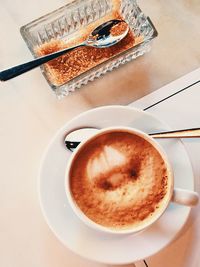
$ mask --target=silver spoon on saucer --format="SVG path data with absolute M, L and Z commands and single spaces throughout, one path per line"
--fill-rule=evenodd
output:
M 64 139 L 65 146 L 71 151 L 73 152 L 80 143 L 99 131 L 100 130 L 96 128 L 92 128 L 88 127 L 89 128 L 83 128 L 75 130 L 67 134 Z M 185 129 L 170 131 L 166 131 L 154 133 L 149 133 L 150 136 L 154 138 L 189 138 L 200 137 L 200 128 L 191 128 L 189 129 Z
M 72 47 L 66 48 L 57 52 L 38 58 L 28 62 L 8 69 L 0 72 L 0 79 L 1 81 L 5 81 L 20 75 L 39 66 L 68 52 L 76 48 L 83 46 L 87 46 L 99 48 L 104 48 L 109 47 L 114 45 L 123 39 L 127 34 L 129 30 L 129 26 L 128 25 L 125 21 L 121 20 L 114 19 L 106 22 L 102 24 L 92 31 L 92 32 L 89 36 L 84 42 Z M 117 34 L 114 34 L 115 30 Z M 117 27 L 121 27 L 119 28 L 117 30 Z M 123 27 L 120 26 L 123 24 Z M 113 31 L 114 28 L 114 33 Z

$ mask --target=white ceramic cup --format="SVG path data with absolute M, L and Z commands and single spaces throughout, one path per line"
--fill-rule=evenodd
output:
M 196 192 L 178 188 L 174 188 L 174 180 L 173 171 L 171 165 L 165 152 L 159 144 L 152 137 L 145 133 L 139 130 L 133 128 L 125 127 L 109 127 L 98 131 L 98 132 L 81 143 L 76 149 L 69 160 L 66 168 L 65 179 L 65 184 L 64 184 L 67 197 L 71 207 L 76 215 L 87 225 L 95 230 L 99 230 L 106 233 L 119 234 L 132 234 L 137 232 L 143 230 L 151 225 L 156 222 L 165 211 L 170 203 L 172 201 L 178 204 L 189 206 L 194 206 L 198 203 L 199 197 Z M 76 203 L 72 195 L 70 188 L 70 175 L 71 167 L 76 159 L 77 154 L 81 151 L 83 147 L 87 146 L 90 142 L 100 135 L 112 132 L 116 132 L 122 131 L 130 133 L 134 135 L 138 135 L 150 143 L 159 153 L 163 159 L 165 163 L 167 168 L 168 178 L 168 188 L 165 196 L 165 200 L 159 209 L 159 212 L 155 212 L 148 221 L 139 226 L 135 226 L 127 228 L 122 230 L 106 227 L 96 223 L 86 216 Z

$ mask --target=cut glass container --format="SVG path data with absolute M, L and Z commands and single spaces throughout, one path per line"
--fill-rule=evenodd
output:
M 38 57 L 35 48 L 54 39 L 65 40 L 69 39 L 77 31 L 102 18 L 112 12 L 113 6 L 113 0 L 76 0 L 21 27 L 20 32 L 35 59 Z M 120 1 L 120 6 L 118 11 L 120 15 L 129 25 L 130 29 L 134 32 L 134 36 L 140 40 L 134 47 L 128 49 L 83 73 L 67 82 L 61 85 L 57 86 L 51 83 L 47 71 L 44 66 L 41 66 L 42 73 L 58 98 L 62 98 L 71 92 L 104 74 L 142 55 L 150 50 L 151 42 L 157 35 L 157 32 L 149 17 L 145 16 L 135 0 L 117 0 Z

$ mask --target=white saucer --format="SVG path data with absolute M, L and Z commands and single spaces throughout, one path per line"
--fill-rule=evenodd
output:
M 74 129 L 88 126 L 100 128 L 111 126 L 132 126 L 148 133 L 163 130 L 169 130 L 169 127 L 149 113 L 131 107 L 119 106 L 107 106 L 94 109 L 84 113 L 73 119 L 62 128 L 58 132 L 49 145 L 44 155 L 41 165 L 39 176 L 39 194 L 40 202 L 44 216 L 49 226 L 58 239 L 71 250 L 79 255 L 88 259 L 107 264 L 126 264 L 138 261 L 148 257 L 158 252 L 171 242 L 186 222 L 190 211 L 189 207 L 182 206 L 175 204 L 170 204 L 167 210 L 161 218 L 152 226 L 148 229 L 135 235 L 119 236 L 118 237 L 108 234 L 103 234 L 89 228 L 80 221 L 73 212 L 68 204 L 64 188 L 64 177 L 66 164 L 71 154 L 64 146 L 64 135 Z M 184 147 L 180 140 L 176 139 L 160 140 L 159 142 L 166 151 L 174 169 L 175 187 L 194 190 L 193 174 L 190 162 Z

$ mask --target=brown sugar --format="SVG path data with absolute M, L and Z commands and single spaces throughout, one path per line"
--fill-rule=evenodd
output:
M 76 77 L 89 70 L 123 52 L 133 47 L 142 41 L 140 37 L 135 38 L 133 31 L 130 29 L 127 35 L 118 43 L 110 47 L 104 48 L 99 48 L 82 46 L 68 52 L 62 56 L 50 61 L 44 65 L 45 71 L 48 78 L 51 83 L 56 86 L 59 86 L 64 84 Z M 67 40 L 54 39 L 39 46 L 35 48 L 36 53 L 38 56 L 42 56 L 64 49 L 68 47 L 76 46 L 78 44 L 83 43 L 94 29 L 103 23 L 112 19 L 122 20 L 122 22 L 116 25 L 112 28 L 112 32 L 113 36 L 119 35 L 124 28 L 128 26 L 123 20 L 121 16 L 118 11 L 120 7 L 121 0 L 112 0 L 113 6 L 113 11 L 97 21 L 95 21 L 77 31 L 74 36 Z
M 53 84 L 58 86 L 63 84 L 67 82 L 88 70 L 92 68 L 122 52 L 134 46 L 135 39 L 132 31 L 130 31 L 125 38 L 115 45 L 107 48 L 82 47 L 80 47 L 68 52 L 64 55 L 57 58 L 45 64 L 45 68 L 48 76 L 50 80 Z M 67 46 L 65 42 L 60 40 L 53 40 L 49 42 L 42 45 L 37 49 L 37 53 L 40 57 L 57 51 L 66 48 Z
M 107 48 L 81 47 L 75 49 L 66 53 L 66 54 L 48 62 L 49 63 L 44 64 L 45 73 L 52 85 L 58 86 L 62 85 L 68 82 L 76 77 L 106 61 L 127 50 L 135 46 L 143 41 L 143 36 L 139 36 L 135 37 L 133 31 L 130 29 L 127 35 L 118 43 L 112 46 Z M 103 23 L 110 20 L 114 19 L 123 20 L 119 12 L 121 5 L 121 0 L 111 0 L 112 4 L 112 11 L 102 17 L 98 20 L 92 22 L 88 25 L 78 30 L 71 35 L 68 40 L 65 36 L 64 40 L 57 39 L 53 39 L 37 47 L 35 47 L 35 51 L 38 56 L 42 56 L 70 47 L 75 46 L 85 41 L 93 30 Z M 116 27 L 112 28 L 113 36 L 119 35 L 124 28 L 128 26 L 126 23 L 121 23 Z
M 110 32 L 112 36 L 118 36 L 122 34 L 127 30 L 128 26 L 126 22 L 122 21 L 121 22 L 117 24 L 112 27 Z

